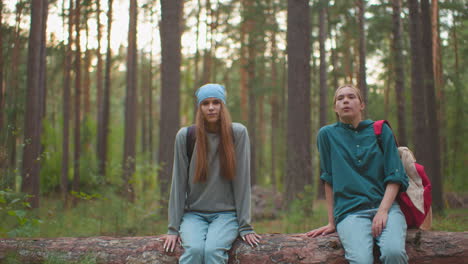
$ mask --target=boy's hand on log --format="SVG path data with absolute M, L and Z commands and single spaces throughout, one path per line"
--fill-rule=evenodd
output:
M 163 247 L 166 253 L 167 252 L 174 252 L 177 243 L 179 243 L 180 245 L 181 241 L 180 236 L 176 235 L 171 235 L 167 234 L 163 239 L 165 240 L 164 243 Z
M 315 237 L 321 235 L 325 235 L 333 233 L 336 231 L 335 225 L 329 223 L 328 225 L 312 230 L 306 233 L 307 236 L 311 237 Z

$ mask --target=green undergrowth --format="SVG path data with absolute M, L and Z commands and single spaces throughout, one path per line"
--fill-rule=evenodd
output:
M 167 222 L 166 209 L 161 208 L 156 197 L 149 192 L 143 195 L 139 195 L 139 199 L 135 203 L 130 203 L 114 192 L 100 193 L 84 193 L 74 194 L 79 198 L 76 207 L 64 207 L 64 203 L 55 197 L 41 200 L 41 208 L 37 211 L 23 209 L 15 211 L 22 217 L 9 215 L 10 221 L 2 222 L 3 237 L 75 237 L 98 236 L 141 236 L 165 234 L 167 230 Z M 253 225 L 257 233 L 302 233 L 327 224 L 327 211 L 325 201 L 314 201 L 312 210 L 308 205 L 312 202 L 305 199 L 298 202 L 293 203 L 290 211 L 281 213 L 276 219 L 254 219 Z M 432 230 L 457 232 L 468 231 L 468 209 L 447 209 L 441 214 L 434 214 Z M 55 260 L 51 259 L 49 263 L 56 263 Z

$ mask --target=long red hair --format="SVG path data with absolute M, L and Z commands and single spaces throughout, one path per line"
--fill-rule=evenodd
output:
M 218 122 L 219 126 L 220 141 L 219 144 L 219 156 L 221 168 L 221 172 L 226 179 L 230 180 L 234 179 L 236 172 L 236 160 L 233 140 L 232 121 L 229 112 L 223 103 L 221 103 L 220 118 Z M 205 125 L 205 121 L 199 105 L 196 116 L 196 136 L 197 140 L 196 149 L 197 158 L 195 164 L 195 175 L 194 182 L 206 182 L 209 168 L 208 167 L 207 153 L 208 145 Z

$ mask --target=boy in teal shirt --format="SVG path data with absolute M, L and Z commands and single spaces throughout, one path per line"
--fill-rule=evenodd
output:
M 384 154 L 379 148 L 373 129 L 373 120 L 362 120 L 362 112 L 364 105 L 359 90 L 351 85 L 343 85 L 336 90 L 334 101 L 334 109 L 340 121 L 334 124 L 326 126 L 320 129 L 317 141 L 320 154 L 321 178 L 325 183 L 325 188 L 328 210 L 328 225 L 311 231 L 306 234 L 312 237 L 328 234 L 337 231 L 345 251 L 345 256 L 349 263 L 373 263 L 373 246 L 374 241 L 379 245 L 381 252 L 380 260 L 384 263 L 408 263 L 408 258 L 405 250 L 406 224 L 404 216 L 395 200 L 398 192 L 405 191 L 408 185 L 408 180 L 400 159 L 393 137 L 392 131 L 385 125 L 382 135 Z

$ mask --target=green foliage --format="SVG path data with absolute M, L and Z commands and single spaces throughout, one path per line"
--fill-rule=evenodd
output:
M 100 193 L 91 193 L 83 192 L 72 194 L 79 199 L 78 205 L 70 209 L 64 209 L 62 202 L 52 199 L 43 199 L 44 206 L 40 210 L 40 214 L 43 218 L 45 222 L 41 225 L 40 234 L 41 237 L 74 236 L 84 236 L 111 235 L 115 236 L 150 235 L 165 233 L 167 228 L 165 220 L 159 214 L 157 197 L 151 189 L 145 194 L 140 196 L 136 203 L 131 203 L 117 194 L 118 187 L 111 187 Z
M 468 213 L 467 209 L 461 208 L 459 209 L 453 209 L 445 210 L 445 212 L 441 214 L 436 214 L 433 216 L 432 229 L 435 230 L 439 230 L 455 232 L 464 232 L 468 230 Z
M 0 228 L 0 237 L 29 237 L 37 234 L 38 228 L 42 221 L 38 219 L 32 214 L 31 207 L 27 199 L 31 197 L 30 195 L 15 193 L 12 190 L 7 189 L 3 190 L 0 190 L 0 218 L 3 219 Z
M 284 221 L 288 223 L 285 232 L 289 233 L 294 232 L 294 230 L 302 230 L 306 229 L 307 221 L 303 221 L 313 216 L 313 201 L 314 193 L 313 189 L 311 185 L 306 185 L 303 192 L 297 194 L 296 199 L 292 201 L 290 207 L 288 211 L 284 217 Z

